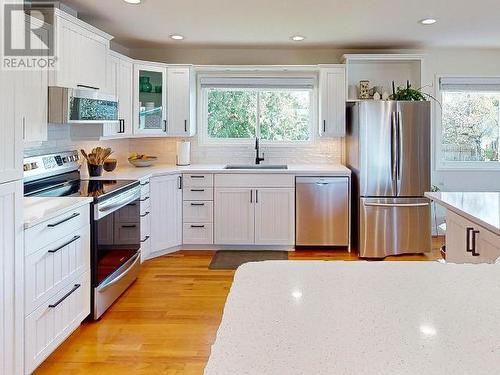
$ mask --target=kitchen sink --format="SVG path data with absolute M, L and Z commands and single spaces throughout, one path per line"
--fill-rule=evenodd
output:
M 251 164 L 245 165 L 229 164 L 224 167 L 224 169 L 256 169 L 275 170 L 273 169 L 279 170 L 283 170 L 288 169 L 288 165 L 269 165 L 271 164 L 263 165 Z

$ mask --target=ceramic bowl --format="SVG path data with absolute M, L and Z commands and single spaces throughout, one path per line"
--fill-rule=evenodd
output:
M 153 165 L 154 161 L 158 160 L 157 159 L 157 157 L 153 156 L 147 156 L 140 159 L 128 159 L 129 163 L 135 166 L 136 167 L 148 167 Z

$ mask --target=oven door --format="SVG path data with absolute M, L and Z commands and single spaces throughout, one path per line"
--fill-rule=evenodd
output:
M 140 202 L 138 198 L 104 216 L 94 221 L 94 240 L 95 248 L 94 254 L 95 260 L 94 265 L 95 281 L 94 285 L 98 286 L 137 254 L 140 248 Z

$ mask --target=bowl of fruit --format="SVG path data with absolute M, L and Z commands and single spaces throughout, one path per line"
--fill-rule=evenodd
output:
M 128 159 L 129 163 L 135 166 L 136 167 L 148 167 L 152 165 L 157 160 L 157 156 L 148 156 L 143 154 L 133 153 Z

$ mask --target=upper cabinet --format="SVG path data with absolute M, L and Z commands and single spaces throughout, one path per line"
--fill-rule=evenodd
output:
M 56 55 L 58 59 L 58 67 L 54 72 L 50 85 L 75 88 L 83 88 L 104 89 L 106 85 L 106 66 L 109 43 L 113 37 L 60 10 L 54 8 L 54 24 L 56 40 Z
M 172 136 L 193 136 L 195 133 L 195 82 L 191 66 L 176 66 L 174 67 L 169 67 L 167 71 L 168 93 L 168 100 L 167 98 L 168 108 L 167 135 Z
M 165 65 L 159 64 L 136 63 L 134 66 L 134 99 L 133 112 L 134 134 L 157 136 L 163 136 L 167 135 L 168 126 L 167 125 L 167 69 Z
M 321 137 L 343 137 L 346 133 L 346 112 L 345 108 L 346 96 L 346 80 L 345 67 L 342 65 L 321 65 L 319 76 L 319 133 Z
M 134 133 L 147 136 L 191 136 L 195 134 L 195 83 L 192 66 L 169 66 L 162 64 L 139 62 L 134 65 Z
M 109 50 L 107 63 L 106 86 L 106 91 L 118 98 L 118 123 L 111 123 L 103 124 L 103 137 L 113 138 L 128 137 L 133 134 L 133 90 L 132 86 L 133 80 L 133 64 L 132 60 L 125 56 Z

